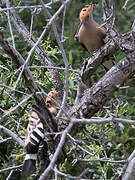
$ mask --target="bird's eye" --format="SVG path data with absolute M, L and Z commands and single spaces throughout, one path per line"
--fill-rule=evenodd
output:
M 83 11 L 86 11 L 86 9 L 83 9 Z

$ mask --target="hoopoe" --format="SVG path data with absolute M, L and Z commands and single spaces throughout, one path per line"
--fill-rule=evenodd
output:
M 43 124 L 40 119 L 36 112 L 33 111 L 29 116 L 29 124 L 28 122 L 26 137 L 25 142 L 25 146 L 26 154 L 24 163 L 22 173 L 22 175 L 28 175 L 36 172 L 36 165 L 37 155 L 39 147 L 40 142 L 44 139 L 45 135 L 44 134 L 44 129 Z M 48 109 L 53 116 L 55 116 L 57 112 L 55 103 L 54 102 L 51 98 L 52 98 L 56 99 L 57 92 L 55 91 L 50 91 L 48 94 L 48 96 L 52 97 L 50 98 L 48 97 L 46 97 L 46 104 L 48 107 Z
M 32 112 L 29 117 L 29 122 L 27 127 L 25 143 L 26 147 L 25 145 L 26 154 L 24 163 L 22 173 L 24 175 L 31 174 L 36 172 L 36 164 L 37 156 L 39 145 L 41 141 L 44 137 L 44 131 L 43 124 L 40 120 L 36 112 Z
M 101 27 L 100 26 L 98 23 L 96 23 L 94 19 L 92 14 L 95 4 L 91 3 L 87 5 L 81 10 L 79 17 L 80 17 L 80 23 L 77 34 L 75 35 L 75 39 L 77 40 L 81 43 L 83 47 L 89 51 L 89 53 L 93 53 L 93 52 L 98 50 L 106 43 L 105 40 L 106 36 L 106 32 L 105 28 Z M 103 64 L 107 70 L 111 68 L 114 64 L 114 63 L 111 58 L 111 60 L 104 62 Z
M 56 105 L 55 102 L 52 100 L 52 97 L 54 100 L 57 100 L 57 92 L 55 90 L 51 91 L 48 93 L 48 96 L 46 97 L 46 104 L 50 112 L 51 112 L 52 115 L 56 116 L 57 113 Z M 50 97 L 47 97 L 50 96 Z M 51 97 L 51 98 L 50 98 Z

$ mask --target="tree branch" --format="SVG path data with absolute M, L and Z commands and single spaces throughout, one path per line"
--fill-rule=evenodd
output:
M 47 55 L 43 49 L 40 45 L 41 44 L 38 44 L 35 46 L 36 41 L 37 42 L 36 38 L 35 38 L 32 34 L 30 38 L 30 34 L 25 25 L 22 21 L 20 17 L 17 12 L 13 9 L 11 11 L 12 20 L 13 22 L 16 26 L 19 33 L 21 34 L 31 47 L 35 47 L 35 51 L 37 55 L 38 55 L 45 65 L 46 66 L 47 66 L 55 67 L 54 63 L 51 60 Z M 53 69 L 48 69 L 51 75 L 53 80 L 54 86 L 56 90 L 59 94 L 60 99 L 62 99 L 63 89 L 63 83 L 60 77 L 59 72 L 55 69 L 51 70 Z M 58 14 L 59 10 L 53 17 L 52 21 L 50 21 L 52 22 L 48 24 L 51 25 L 51 24 Z
M 97 70 L 98 66 L 102 64 L 105 60 L 106 62 L 106 57 L 113 55 L 115 51 L 119 49 L 118 48 L 114 42 L 115 41 L 111 40 L 106 43 L 108 44 L 105 44 L 105 46 L 93 54 L 91 58 L 88 59 L 84 65 L 81 71 L 82 76 L 82 80 L 88 87 L 90 83 L 90 78 L 95 71 Z
M 3 169 L 0 170 L 0 173 L 7 171 L 9 171 L 15 169 L 21 168 L 23 165 L 23 164 L 20 165 L 11 167 Z
M 87 91 L 81 99 L 79 104 L 73 107 L 71 111 L 70 110 L 70 115 L 71 119 L 76 118 L 89 118 L 93 116 L 98 110 L 102 108 L 102 107 L 109 98 L 110 100 L 110 98 L 119 87 L 121 85 L 129 79 L 135 74 L 135 50 L 134 52 L 125 57 L 118 63 L 109 70 L 100 80 L 96 85 L 89 89 Z M 76 132 L 80 131 L 79 130 L 82 126 L 80 125 L 79 124 L 80 128 L 79 128 L 77 124 L 73 129 L 72 133 Z
M 23 73 L 26 84 L 26 85 L 32 93 L 37 105 L 37 107 L 41 107 L 39 108 L 38 109 L 39 113 L 39 117 L 43 120 L 43 123 L 48 124 L 54 129 L 55 125 L 53 124 L 52 117 L 48 109 L 47 108 L 43 98 L 40 92 L 39 94 L 39 90 L 36 83 L 35 84 L 34 79 L 31 72 L 28 67 L 23 58 L 18 51 L 14 49 L 11 45 L 4 37 L 4 35 L 2 31 L 0 31 L 0 43 L 3 48 L 4 52 L 10 56 L 15 65 L 19 68 L 20 66 L 24 66 L 24 70 Z M 40 112 L 41 110 L 42 114 Z M 44 117 L 43 115 L 44 113 Z
M 1 125 L 0 126 L 0 130 L 4 133 L 10 136 L 11 137 L 23 147 L 25 146 L 23 145 L 25 145 L 23 140 L 17 135 L 10 130 Z
M 117 64 L 106 73 L 95 86 L 91 88 L 85 93 L 83 98 L 81 99 L 81 103 L 71 111 L 71 117 L 75 115 L 77 117 L 83 118 L 84 117 L 91 117 L 94 113 L 98 111 L 106 101 L 108 99 L 112 96 L 114 92 L 118 89 L 119 85 L 123 85 L 122 84 L 133 76 L 135 72 L 135 52 L 134 52 L 125 57 Z
M 63 146 L 65 143 L 66 137 L 68 132 L 69 133 L 71 130 L 73 125 L 74 124 L 70 123 L 69 124 L 63 132 L 59 143 L 55 152 L 52 159 L 51 160 L 50 164 L 49 165 L 42 175 L 40 176 L 39 180 L 44 180 L 52 169 L 53 169 L 56 161 L 57 161 L 58 157 L 59 156 L 61 151 L 62 151 Z
M 134 180 L 135 178 L 135 156 L 128 164 L 128 165 L 124 174 L 122 177 L 122 180 Z

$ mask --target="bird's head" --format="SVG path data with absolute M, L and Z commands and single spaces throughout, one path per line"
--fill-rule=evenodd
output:
M 48 93 L 48 96 L 46 97 L 46 105 L 50 107 L 50 106 L 53 106 L 55 104 L 54 101 L 51 99 L 52 98 L 56 100 L 57 99 L 57 92 L 55 90 L 51 91 Z M 49 98 L 48 96 L 50 96 Z M 52 97 L 50 98 L 50 97 Z
M 90 17 L 91 17 L 93 9 L 93 7 L 97 4 L 93 3 L 91 3 L 87 5 L 81 10 L 79 17 L 80 17 L 80 20 L 82 23 L 88 20 L 89 18 Z

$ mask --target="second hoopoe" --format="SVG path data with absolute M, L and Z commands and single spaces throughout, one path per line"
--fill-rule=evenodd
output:
M 80 19 L 80 25 L 77 34 L 75 36 L 76 40 L 78 40 L 83 46 L 84 47 L 90 52 L 88 53 L 93 53 L 93 52 L 98 50 L 105 44 L 106 32 L 105 28 L 101 27 L 100 26 L 98 23 L 97 24 L 93 18 L 93 14 L 92 14 L 95 4 L 91 3 L 87 5 L 81 10 L 79 17 Z M 111 58 L 111 60 L 104 62 L 103 64 L 107 70 L 111 68 L 114 64 L 114 63 Z

